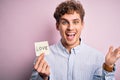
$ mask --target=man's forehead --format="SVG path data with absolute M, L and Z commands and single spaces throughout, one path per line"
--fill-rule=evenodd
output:
M 81 20 L 80 17 L 81 16 L 77 13 L 75 12 L 71 14 L 64 14 L 61 18 L 61 20 L 71 20 L 69 21 L 74 20 Z

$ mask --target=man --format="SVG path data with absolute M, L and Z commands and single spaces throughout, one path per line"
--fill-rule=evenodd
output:
M 103 54 L 85 44 L 81 39 L 80 36 L 82 29 L 83 31 L 84 23 L 84 17 L 85 13 L 83 8 L 80 2 L 73 0 L 67 0 L 58 5 L 58 6 L 55 11 L 54 16 L 54 17 L 56 20 L 56 29 L 60 32 L 61 38 L 61 40 L 56 44 L 50 46 L 50 54 L 46 56 L 43 54 L 38 57 L 35 63 L 33 72 L 31 78 L 31 80 L 115 80 L 114 74 L 115 70 L 115 63 L 120 57 L 120 47 L 113 50 L 113 47 L 110 47 L 108 52 L 104 59 Z

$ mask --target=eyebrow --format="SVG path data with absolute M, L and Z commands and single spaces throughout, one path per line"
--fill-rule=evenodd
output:
M 59 20 L 63 20 L 70 21 L 66 19 L 64 19 L 66 18 L 62 18 Z M 72 21 L 77 20 L 81 20 L 78 18 L 74 19 L 72 19 Z
M 68 20 L 64 18 L 60 18 L 60 20 L 64 20 L 68 21 Z

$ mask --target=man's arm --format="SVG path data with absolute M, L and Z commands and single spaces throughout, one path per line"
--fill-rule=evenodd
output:
M 114 77 L 113 79 L 114 75 L 113 73 L 115 72 L 115 65 L 116 61 L 120 58 L 120 47 L 119 47 L 115 49 L 113 49 L 112 45 L 109 49 L 109 50 L 105 58 L 105 63 L 103 64 L 104 74 L 106 75 L 105 78 L 107 80 L 111 79 L 114 80 L 116 79 Z M 110 79 L 110 77 L 111 77 L 111 78 Z
M 93 78 L 95 78 L 92 80 L 115 80 L 115 75 L 114 77 L 115 71 L 115 63 L 120 57 L 120 47 L 117 48 L 113 50 L 113 47 L 110 47 L 108 52 L 106 56 L 105 57 L 105 64 L 104 62 L 102 67 L 101 71 L 99 67 L 97 71 L 96 69 L 96 72 Z M 101 72 L 102 70 L 102 74 Z

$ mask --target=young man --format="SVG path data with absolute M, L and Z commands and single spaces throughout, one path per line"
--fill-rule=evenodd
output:
M 56 18 L 56 29 L 59 31 L 61 36 L 61 40 L 56 44 L 50 46 L 50 54 L 46 56 L 43 54 L 39 56 L 35 63 L 33 72 L 30 80 L 115 80 L 114 76 L 115 68 L 115 63 L 120 57 L 120 47 L 113 50 L 113 47 L 110 47 L 108 52 L 104 59 L 103 54 L 83 43 L 83 42 L 80 37 L 80 35 L 84 25 L 84 17 L 85 13 L 83 8 L 80 2 L 73 0 L 68 0 L 63 2 L 56 8 L 54 15 L 55 20 Z

